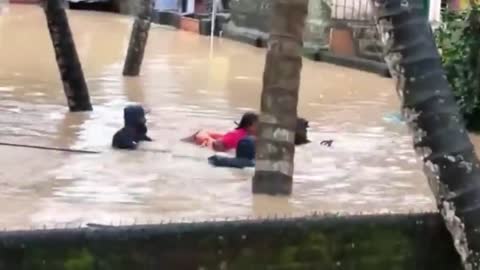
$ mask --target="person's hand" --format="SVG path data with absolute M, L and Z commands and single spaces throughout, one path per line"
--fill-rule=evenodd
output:
M 201 147 L 211 148 L 214 141 L 213 139 L 207 138 L 209 139 L 205 139 L 201 144 Z
M 325 140 L 321 141 L 320 145 L 327 146 L 327 147 L 331 147 L 333 143 L 333 140 Z
M 202 142 L 200 145 L 200 147 L 208 147 L 208 139 L 206 139 L 203 141 Z

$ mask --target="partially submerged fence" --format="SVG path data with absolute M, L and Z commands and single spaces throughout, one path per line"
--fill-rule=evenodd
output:
M 333 20 L 341 20 L 361 22 L 370 22 L 374 23 L 373 16 L 373 9 L 371 0 L 332 0 L 331 7 L 332 12 L 331 16 Z

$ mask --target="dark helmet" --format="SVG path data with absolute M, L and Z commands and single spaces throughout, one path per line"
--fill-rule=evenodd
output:
M 145 114 L 146 114 L 144 109 L 142 106 L 138 105 L 130 105 L 124 108 L 124 116 L 125 126 L 137 126 L 141 124 L 145 124 L 146 120 Z

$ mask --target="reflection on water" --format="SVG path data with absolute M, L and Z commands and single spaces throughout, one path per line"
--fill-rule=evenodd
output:
M 128 18 L 110 14 L 69 11 L 72 28 L 95 107 L 92 113 L 68 114 L 43 15 L 39 7 L 12 5 L 7 13 L 0 17 L 0 111 L 2 115 L 0 141 L 79 148 L 103 151 L 98 155 L 81 155 L 2 147 L 0 178 L 0 225 L 12 228 L 61 223 L 76 224 L 91 222 L 116 224 L 186 218 L 195 220 L 222 217 L 269 215 L 297 215 L 314 211 L 325 212 L 396 212 L 432 210 L 435 206 L 411 147 L 411 138 L 400 121 L 385 121 L 386 116 L 395 114 L 398 106 L 392 82 L 373 75 L 306 60 L 304 66 L 299 108 L 300 114 L 311 121 L 312 144 L 298 148 L 293 196 L 289 198 L 254 197 L 250 194 L 252 170 L 213 169 L 205 162 L 210 152 L 178 141 L 198 128 L 228 130 L 243 111 L 258 108 L 264 59 L 263 50 L 226 40 L 216 40 L 214 54 L 209 56 L 209 40 L 203 37 L 158 26 L 152 28 L 146 53 L 142 77 L 124 79 L 120 76 L 131 23 Z M 119 152 L 110 149 L 111 136 L 122 124 L 122 109 L 128 102 L 141 102 L 151 109 L 149 117 L 151 135 L 156 141 L 142 147 L 169 152 Z M 333 149 L 322 147 L 316 142 L 331 138 L 335 140 Z

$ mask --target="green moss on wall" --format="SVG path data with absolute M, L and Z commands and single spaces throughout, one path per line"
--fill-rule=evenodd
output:
M 183 225 L 165 225 L 101 230 L 34 232 L 10 235 L 0 234 L 0 269 L 31 270 L 100 270 L 165 269 L 307 269 L 403 270 L 421 269 L 452 270 L 461 270 L 457 255 L 451 243 L 450 236 L 446 231 L 440 218 L 433 215 L 349 217 L 313 217 L 294 220 L 286 220 L 258 222 L 207 223 Z

